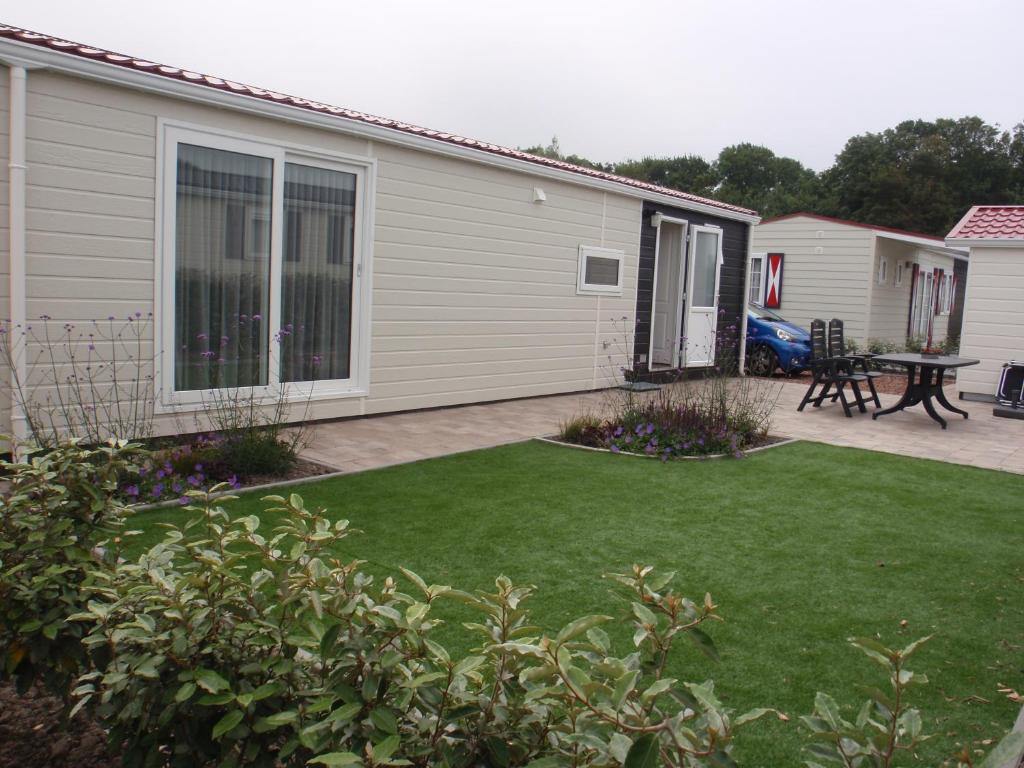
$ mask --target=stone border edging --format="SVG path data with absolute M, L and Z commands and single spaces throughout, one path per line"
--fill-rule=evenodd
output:
M 588 451 L 650 459 L 661 459 L 657 454 L 648 454 L 625 451 L 613 452 L 609 449 L 569 443 L 554 437 L 537 436 L 534 440 L 546 443 L 575 449 Z M 744 456 L 754 453 L 789 444 L 800 441 L 796 438 L 783 438 L 777 442 L 749 449 L 743 452 Z M 681 460 L 696 461 L 704 461 L 731 457 L 733 454 L 723 453 L 695 456 L 683 456 L 673 457 L 673 461 Z

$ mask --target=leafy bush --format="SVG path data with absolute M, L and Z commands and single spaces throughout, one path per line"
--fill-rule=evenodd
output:
M 248 478 L 257 475 L 283 475 L 295 464 L 297 458 L 296 448 L 291 442 L 282 440 L 273 431 L 248 430 L 226 438 L 221 445 L 221 457 L 228 470 L 239 477 Z
M 894 353 L 902 351 L 902 346 L 895 342 L 884 339 L 876 339 L 872 338 L 867 340 L 866 347 L 869 353 L 878 355 Z
M 927 683 L 926 676 L 912 672 L 906 666 L 906 661 L 917 648 L 929 638 L 917 640 L 901 650 L 890 649 L 869 638 L 856 638 L 851 643 L 884 668 L 887 674 L 890 693 L 871 687 L 866 688 L 869 698 L 860 709 L 854 724 L 841 717 L 839 705 L 830 695 L 818 692 L 813 715 L 800 718 L 814 738 L 807 750 L 817 759 L 849 766 L 873 766 L 877 768 L 890 768 L 899 752 L 909 752 L 923 739 L 921 713 L 908 705 L 907 697 L 910 687 Z M 808 760 L 807 765 L 813 768 L 820 764 Z
M 715 696 L 713 683 L 683 685 L 663 674 L 675 642 L 688 639 L 713 656 L 715 646 L 701 627 L 718 616 L 710 596 L 696 603 L 666 588 L 672 578 L 644 566 L 611 578 L 630 594 L 635 648 L 618 657 L 599 625 L 612 617 L 590 616 L 574 621 L 553 636 L 538 634 L 524 606 L 533 590 L 498 578 L 495 592 L 471 594 L 427 583 L 409 571 L 403 571 L 417 595 L 402 592 L 391 577 L 379 582 L 360 571 L 360 561 L 337 562 L 330 552 L 349 532 L 348 525 L 307 510 L 299 496 L 267 498 L 286 520 L 266 539 L 255 516 L 233 520 L 206 495 L 194 492 L 200 519 L 169 530 L 167 538 L 133 563 L 116 564 L 78 619 L 92 628 L 85 642 L 104 663 L 75 689 L 82 706 L 92 706 L 124 749 L 125 765 L 301 765 L 307 762 L 329 765 L 562 765 L 705 765 L 704 756 L 726 761 L 734 730 L 769 710 L 732 718 Z M 467 625 L 483 642 L 470 656 L 455 658 L 432 638 L 432 605 L 439 599 L 460 601 L 481 613 L 480 622 Z
M 944 353 L 948 355 L 955 355 L 959 354 L 960 344 L 960 335 L 950 335 L 945 338 L 940 345 Z
M 127 512 L 118 501 L 118 479 L 133 468 L 141 453 L 137 446 L 113 441 L 104 446 L 88 450 L 71 441 L 49 451 L 29 453 L 22 463 L 0 461 L 7 484 L 0 501 L 0 678 L 14 677 L 18 691 L 24 691 L 38 678 L 61 697 L 69 694 L 69 682 L 88 664 L 81 641 L 84 627 L 67 619 L 83 609 L 88 573 L 113 558 L 113 551 L 104 541 L 117 533 Z
M 906 347 L 906 351 L 912 353 L 920 353 L 926 344 L 926 339 L 922 337 L 912 337 L 907 339 Z

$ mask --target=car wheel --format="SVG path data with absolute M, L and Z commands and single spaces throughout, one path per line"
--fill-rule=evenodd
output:
M 747 357 L 746 366 L 748 374 L 756 376 L 771 376 L 779 365 L 778 357 L 771 348 L 765 345 L 757 345 L 752 349 Z

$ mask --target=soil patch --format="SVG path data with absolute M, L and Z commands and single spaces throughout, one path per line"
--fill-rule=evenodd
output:
M 12 685 L 0 683 L 0 768 L 114 768 L 121 765 L 120 758 L 112 757 L 107 748 L 107 735 L 97 723 L 80 713 L 65 727 L 62 717 L 60 700 L 35 687 L 24 696 L 19 696 Z
M 335 468 L 299 457 L 287 473 L 270 475 L 254 475 L 247 478 L 242 484 L 242 488 L 277 482 L 304 479 L 337 472 Z

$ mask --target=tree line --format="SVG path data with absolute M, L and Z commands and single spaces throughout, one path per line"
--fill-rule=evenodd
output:
M 831 166 L 819 174 L 792 158 L 779 156 L 766 147 L 743 143 L 725 147 L 714 161 L 691 155 L 602 163 L 562 151 L 556 136 L 547 146 L 533 146 L 525 151 L 677 189 L 757 210 L 765 218 L 802 211 L 944 236 L 972 204 L 1024 204 L 1024 122 L 1008 131 L 974 116 L 956 119 L 909 120 L 878 133 L 866 133 L 850 138 Z

